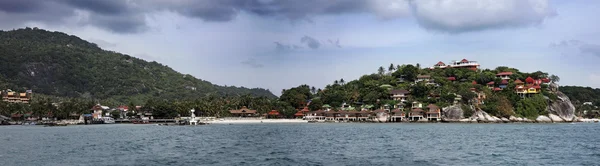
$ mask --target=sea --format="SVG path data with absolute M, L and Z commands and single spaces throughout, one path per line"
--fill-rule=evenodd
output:
M 304 124 L 218 124 L 195 126 L 161 126 L 150 124 L 77 125 L 60 127 L 26 126 L 0 126 L 0 166 L 54 165 L 58 166 L 71 165 L 93 166 L 112 165 L 262 165 L 462 165 L 600 165 L 600 123 L 516 124 L 468 124 L 436 123 L 420 124 L 398 123 L 308 123 Z

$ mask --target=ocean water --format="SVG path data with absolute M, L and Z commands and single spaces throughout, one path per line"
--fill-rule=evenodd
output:
M 46 165 L 88 165 L 92 166 L 105 165 L 600 165 L 600 124 L 594 123 L 558 124 L 356 124 L 249 124 L 186 126 L 166 126 L 123 124 L 107 125 L 85 125 L 61 127 L 23 126 L 0 126 L 0 165 L 7 166 Z

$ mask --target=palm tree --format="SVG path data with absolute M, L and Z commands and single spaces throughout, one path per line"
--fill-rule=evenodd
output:
M 313 87 L 311 87 L 311 90 L 312 94 L 316 94 L 316 89 L 313 85 Z
M 392 73 L 396 68 L 395 67 L 393 64 L 394 63 L 391 63 L 388 69 L 388 72 Z
M 338 80 L 335 80 L 334 83 L 334 85 L 338 85 L 339 84 Z
M 384 67 L 382 66 L 380 66 L 378 70 L 378 74 L 381 75 L 383 75 L 385 71 Z
M 342 79 L 341 78 L 339 82 L 341 82 L 339 83 L 343 85 L 345 82 L 343 78 Z

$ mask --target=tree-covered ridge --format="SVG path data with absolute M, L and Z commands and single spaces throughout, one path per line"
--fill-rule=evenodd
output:
M 246 94 L 275 98 L 273 94 L 267 90 L 258 88 L 251 89 L 247 88 L 218 86 L 206 81 L 182 74 L 166 66 L 156 62 L 149 62 L 127 55 L 101 49 L 96 44 L 88 42 L 77 37 L 59 32 L 51 32 L 35 28 L 27 28 L 9 31 L 0 31 L 0 88 L 21 91 L 32 89 L 34 93 L 66 97 L 78 97 L 92 99 L 112 99 L 125 102 L 134 101 L 141 104 L 150 98 L 159 96 L 165 99 L 181 99 L 202 97 L 212 94 L 219 96 L 237 96 Z
M 391 65 L 386 68 L 381 66 L 375 74 L 364 75 L 357 80 L 347 81 L 340 79 L 326 86 L 322 90 L 306 85 L 284 90 L 280 99 L 289 103 L 295 107 L 300 107 L 308 100 L 312 100 L 311 109 L 319 109 L 320 105 L 327 104 L 338 108 L 344 102 L 352 105 L 373 106 L 373 108 L 380 108 L 385 105 L 395 106 L 400 102 L 392 99 L 390 94 L 391 90 L 408 90 L 410 94 L 404 108 L 410 108 L 410 103 L 414 101 L 444 107 L 455 104 L 472 105 L 493 115 L 500 117 L 507 117 L 513 115 L 525 117 L 534 117 L 540 114 L 546 114 L 545 107 L 549 104 L 545 97 L 556 100 L 556 95 L 547 89 L 547 85 L 543 86 L 542 93 L 523 98 L 515 93 L 515 85 L 514 81 L 518 79 L 523 81 L 529 77 L 534 79 L 551 78 L 558 82 L 559 77 L 540 71 L 530 73 L 522 72 L 515 68 L 501 67 L 494 69 L 482 69 L 474 70 L 455 68 L 435 69 L 423 68 L 419 65 Z M 512 72 L 507 87 L 500 91 L 493 91 L 485 86 L 489 83 L 494 82 L 490 86 L 498 87 L 502 80 L 495 75 L 502 72 Z M 474 102 L 478 95 L 486 96 L 484 104 L 480 105 Z M 418 82 L 419 78 L 429 77 L 433 82 Z M 466 116 L 470 116 L 469 111 L 465 111 Z

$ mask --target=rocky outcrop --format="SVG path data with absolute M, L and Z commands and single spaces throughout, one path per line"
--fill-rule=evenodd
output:
M 541 115 L 537 117 L 535 121 L 541 123 L 551 123 L 552 121 L 549 117 L 542 115 Z
M 571 121 L 574 119 L 575 107 L 571 102 L 568 96 L 567 96 L 563 93 L 559 91 L 558 90 L 558 85 L 554 83 L 551 83 L 549 87 L 550 91 L 550 93 L 552 93 L 556 95 L 558 99 L 554 101 L 550 100 L 549 104 L 547 108 L 547 112 L 551 114 L 554 114 L 566 121 Z
M 496 123 L 494 122 L 502 121 L 499 118 L 491 116 L 487 113 L 481 110 L 477 110 L 479 111 L 475 111 L 471 117 L 471 119 L 477 120 L 479 122 Z
M 442 121 L 451 122 L 455 122 L 464 119 L 463 112 L 461 105 L 453 105 L 451 106 L 442 108 Z
M 549 114 L 548 117 L 549 118 L 554 122 L 565 122 L 565 120 L 564 120 L 560 117 L 556 115 L 552 114 Z

